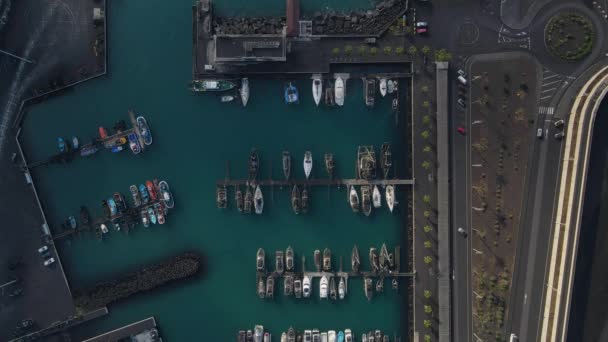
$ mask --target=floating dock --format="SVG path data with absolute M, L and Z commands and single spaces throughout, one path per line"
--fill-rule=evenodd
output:
M 110 342 L 119 341 L 124 339 L 135 338 L 135 341 L 158 341 L 162 342 L 162 338 L 158 337 L 158 332 L 156 329 L 157 325 L 154 317 L 150 317 L 141 321 L 133 323 L 91 338 L 83 341 L 84 342 Z M 141 335 L 140 339 L 137 338 Z

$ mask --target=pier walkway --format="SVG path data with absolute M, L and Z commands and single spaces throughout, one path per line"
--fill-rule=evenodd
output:
M 296 184 L 297 185 L 320 186 L 339 186 L 346 185 L 344 186 L 378 185 L 414 185 L 414 179 L 376 179 L 372 180 L 358 179 L 304 179 L 282 180 L 275 180 L 271 179 L 261 180 L 237 179 L 223 179 L 221 180 L 217 180 L 217 185 L 236 186 L 252 184 L 263 186 L 287 186 Z

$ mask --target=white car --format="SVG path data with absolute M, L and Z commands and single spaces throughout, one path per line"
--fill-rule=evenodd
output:
M 46 245 L 44 245 L 38 249 L 38 252 L 41 254 L 48 251 L 48 246 Z
M 44 266 L 48 266 L 52 265 L 55 261 L 54 257 L 52 257 L 50 258 L 46 260 L 45 259 Z

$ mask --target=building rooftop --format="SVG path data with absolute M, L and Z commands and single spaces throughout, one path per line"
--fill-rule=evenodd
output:
M 215 62 L 219 63 L 226 62 L 251 62 L 274 61 L 286 61 L 286 39 L 284 34 L 279 35 L 214 35 L 215 47 Z

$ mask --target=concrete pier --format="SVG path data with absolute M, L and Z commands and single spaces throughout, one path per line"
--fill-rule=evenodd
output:
M 150 317 L 141 321 L 135 322 L 117 329 L 105 333 L 85 340 L 82 342 L 112 342 L 130 338 L 139 334 L 147 334 L 143 337 L 151 336 L 152 334 L 156 334 L 156 338 L 144 339 L 146 341 L 163 341 L 158 337 L 158 333 L 156 330 L 157 325 L 154 317 Z

